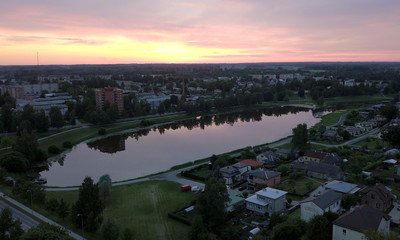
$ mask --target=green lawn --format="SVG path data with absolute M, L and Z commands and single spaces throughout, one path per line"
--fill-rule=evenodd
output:
M 359 96 L 343 97 L 325 98 L 324 101 L 325 105 L 328 105 L 340 103 L 358 103 L 375 102 L 387 100 L 392 100 L 392 97 L 386 96 L 384 96 L 380 94 L 370 96 L 370 95 Z
M 298 194 L 303 195 L 318 187 L 321 184 L 309 178 L 304 176 L 305 177 L 301 177 L 294 180 L 286 180 L 279 184 L 277 188 L 286 191 L 290 193 L 294 193 Z
M 175 220 L 168 218 L 167 214 L 188 204 L 192 201 L 196 199 L 196 194 L 191 192 L 181 192 L 178 183 L 163 181 L 147 181 L 138 183 L 116 187 L 112 188 L 112 194 L 110 202 L 103 212 L 103 216 L 104 220 L 109 219 L 113 219 L 117 224 L 121 230 L 128 228 L 135 232 L 134 239 L 152 240 L 164 239 L 179 240 L 187 239 L 187 235 L 190 227 Z M 75 202 L 78 196 L 77 191 L 71 192 L 48 192 L 48 197 L 62 198 L 71 203 Z M 90 239 L 100 239 L 99 235 L 90 235 Z
M 363 147 L 373 148 L 382 147 L 386 147 L 390 146 L 390 143 L 378 138 L 374 138 L 370 137 L 371 138 L 364 139 L 364 140 L 357 143 L 356 145 Z

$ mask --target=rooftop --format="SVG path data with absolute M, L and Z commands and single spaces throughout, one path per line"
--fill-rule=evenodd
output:
M 287 192 L 281 190 L 268 187 L 256 192 L 257 195 L 259 195 L 272 199 L 277 199 L 287 194 Z

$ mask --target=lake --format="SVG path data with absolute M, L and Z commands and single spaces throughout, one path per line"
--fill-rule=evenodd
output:
M 208 157 L 214 154 L 220 154 L 248 146 L 254 146 L 274 141 L 292 134 L 292 129 L 299 124 L 306 123 L 309 128 L 321 120 L 316 118 L 311 110 L 292 107 L 280 107 L 280 108 L 245 111 L 240 113 L 223 114 L 219 115 L 200 117 L 142 131 L 118 134 L 78 144 L 69 152 L 65 153 L 49 166 L 49 170 L 41 172 L 42 176 L 47 178 L 47 186 L 67 186 L 80 185 L 85 176 L 91 176 L 96 183 L 102 174 L 109 174 L 114 182 L 140 177 L 169 169 L 173 166 Z

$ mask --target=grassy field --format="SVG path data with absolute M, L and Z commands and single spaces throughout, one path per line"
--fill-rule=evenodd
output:
M 189 192 L 181 192 L 179 189 L 180 184 L 166 181 L 148 181 L 116 187 L 112 188 L 112 195 L 108 205 L 103 212 L 103 220 L 110 219 L 114 220 L 122 231 L 126 228 L 131 229 L 134 233 L 134 239 L 152 240 L 165 239 L 174 240 L 172 239 L 180 240 L 187 239 L 187 235 L 190 228 L 186 225 L 168 218 L 167 214 L 188 204 L 196 198 L 196 194 Z M 48 198 L 62 198 L 71 203 L 76 202 L 78 195 L 78 191 L 71 192 L 48 192 Z M 90 235 L 90 239 L 100 239 L 99 235 Z
M 358 146 L 371 148 L 388 147 L 390 146 L 390 143 L 378 138 L 374 138 L 370 137 L 366 139 L 365 139 L 362 141 L 357 143 L 356 145 Z
M 290 180 L 283 181 L 278 187 L 280 189 L 286 191 L 290 193 L 294 193 L 298 194 L 303 195 L 307 193 L 311 190 L 317 188 L 320 183 L 317 182 L 307 177 L 301 177 L 292 181 Z
M 392 97 L 388 96 L 385 96 L 378 94 L 370 96 L 369 95 L 361 96 L 341 97 L 329 98 L 325 98 L 324 100 L 324 104 L 327 105 L 335 104 L 340 103 L 358 103 L 377 102 L 387 100 L 392 100 Z

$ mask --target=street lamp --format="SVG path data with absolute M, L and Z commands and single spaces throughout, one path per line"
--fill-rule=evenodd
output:
M 32 202 L 32 191 L 29 189 L 26 191 L 30 193 L 30 206 L 32 215 L 33 215 Z
M 82 237 L 84 237 L 83 223 L 83 214 L 77 214 L 77 216 L 80 216 L 81 220 L 81 225 Z

